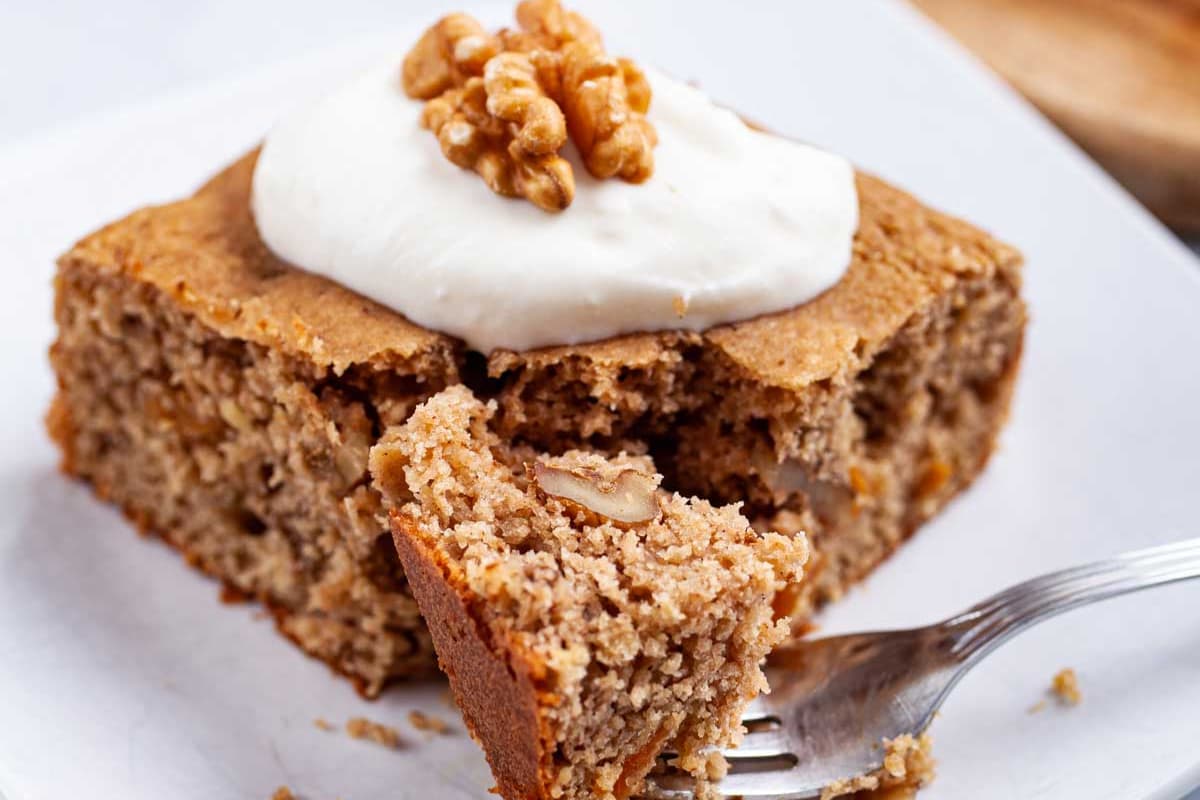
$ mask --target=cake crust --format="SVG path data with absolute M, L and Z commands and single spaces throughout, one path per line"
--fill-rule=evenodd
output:
M 60 260 L 123 274 L 158 288 L 223 336 L 245 339 L 307 357 L 340 370 L 357 363 L 381 364 L 426 354 L 443 358 L 462 349 L 454 338 L 413 325 L 401 315 L 328 280 L 278 260 L 260 241 L 249 208 L 249 193 L 257 153 L 249 153 L 208 182 L 190 199 L 141 210 L 82 239 Z M 520 354 L 500 350 L 490 355 L 489 373 L 498 377 L 517 360 L 528 367 L 579 356 L 603 365 L 631 367 L 650 365 L 668 352 L 704 340 L 764 384 L 795 390 L 856 367 L 861 359 L 955 279 L 1000 272 L 1019 288 L 1020 253 L 970 224 L 928 208 L 905 193 L 872 176 L 859 172 L 855 178 L 860 199 L 860 223 L 849 268 L 843 280 L 814 300 L 790 310 L 708 330 L 702 334 L 671 332 L 633 334 L 595 343 L 541 349 Z
M 471 615 L 463 598 L 470 593 L 456 566 L 443 556 L 409 517 L 393 509 L 390 515 L 395 546 L 432 636 L 440 667 L 454 687 L 455 697 L 473 739 L 490 744 L 485 753 L 502 797 L 549 800 L 542 788 L 549 783 L 543 769 L 543 733 L 540 728 L 534 666 L 493 642 L 489 630 Z
M 355 364 L 372 364 L 382 369 L 421 359 L 429 371 L 444 371 L 452 365 L 455 346 L 450 338 L 416 326 L 390 310 L 335 283 L 281 261 L 269 251 L 258 235 L 249 206 L 250 185 L 257 154 L 254 150 L 228 167 L 185 200 L 143 209 L 84 238 L 59 259 L 60 267 L 80 266 L 125 277 L 153 287 L 170 297 L 178 306 L 224 337 L 245 340 L 300 357 L 341 372 Z

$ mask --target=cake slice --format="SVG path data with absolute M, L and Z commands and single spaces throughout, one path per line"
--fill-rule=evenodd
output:
M 137 524 L 182 551 L 190 564 L 270 606 L 283 633 L 374 696 L 390 681 L 435 671 L 432 645 L 391 542 L 378 491 L 366 471 L 367 452 L 385 428 L 402 423 L 416 405 L 448 385 L 462 383 L 499 404 L 493 427 L 504 441 L 559 453 L 576 447 L 606 453 L 637 447 L 650 453 L 668 488 L 723 503 L 744 501 L 743 514 L 766 529 L 807 532 L 813 551 L 806 578 L 794 591 L 798 622 L 860 578 L 975 479 L 989 458 L 1007 413 L 1021 354 L 1025 321 L 1020 254 L 982 231 L 930 208 L 879 179 L 858 175 L 859 227 L 848 272 L 834 288 L 802 307 L 705 332 L 644 332 L 602 342 L 525 352 L 479 353 L 327 280 L 274 258 L 258 237 L 248 200 L 256 154 L 240 159 L 186 200 L 141 210 L 86 237 L 58 260 L 55 309 L 58 336 L 50 354 L 59 389 L 48 420 L 66 472 L 89 482 Z
M 618 454 L 610 459 L 582 451 L 538 457 L 506 445 L 490 426 L 495 409 L 461 386 L 449 388 L 420 406 L 403 426 L 389 430 L 371 452 L 371 471 L 392 508 L 390 519 L 397 550 L 467 724 L 484 749 L 504 798 L 624 798 L 641 789 L 645 775 L 663 750 L 678 753 L 678 765 L 702 781 L 720 776 L 724 763 L 715 748 L 732 746 L 741 738 L 740 711 L 766 685 L 759 664 L 787 630 L 772 608 L 777 593 L 797 581 L 808 551 L 804 537 L 755 532 L 735 506 L 717 507 L 662 491 L 649 458 Z

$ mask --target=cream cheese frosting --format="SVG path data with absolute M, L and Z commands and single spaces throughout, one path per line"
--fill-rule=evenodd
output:
M 648 117 L 658 133 L 654 175 L 642 185 L 590 177 L 570 143 L 563 151 L 575 167 L 575 202 L 560 214 L 546 213 L 526 201 L 496 196 L 475 173 L 455 167 L 441 155 L 435 136 L 420 126 L 422 103 L 406 97 L 399 84 L 399 60 L 378 66 L 276 125 L 263 144 L 253 180 L 252 207 L 262 239 L 278 256 L 299 267 L 327 277 L 397 311 L 417 324 L 461 338 L 469 347 L 487 353 L 499 347 L 516 350 L 597 340 L 635 331 L 694 330 L 783 310 L 806 302 L 837 282 L 849 264 L 858 211 L 853 169 L 847 160 L 803 144 L 755 131 L 694 88 L 655 71 L 646 71 L 654 94 Z

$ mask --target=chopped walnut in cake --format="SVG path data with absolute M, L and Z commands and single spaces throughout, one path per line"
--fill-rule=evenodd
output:
M 564 10 L 558 0 L 523 0 L 515 11 L 519 28 L 490 34 L 472 17 L 459 13 L 448 15 L 427 30 L 403 61 L 402 84 L 409 97 L 426 101 L 421 123 L 435 134 L 445 157 L 457 166 L 475 171 L 496 194 L 524 198 L 546 211 L 561 211 L 571 204 L 576 190 L 572 166 L 560 153 L 570 138 L 591 174 L 598 178 L 619 177 L 634 184 L 645 181 L 653 173 L 656 132 L 646 117 L 652 92 L 644 73 L 630 59 L 608 56 L 593 25 L 577 13 Z
M 656 519 L 662 514 L 657 495 L 659 478 L 631 468 L 609 469 L 607 475 L 594 468 L 553 466 L 539 461 L 529 468 L 532 483 L 543 494 L 554 497 L 571 507 L 579 507 L 610 522 L 625 524 L 645 523 Z

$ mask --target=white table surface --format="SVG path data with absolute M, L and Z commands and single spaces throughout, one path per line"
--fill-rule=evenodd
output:
M 233 76 L 291 57 L 296 53 L 393 25 L 425 7 L 447 7 L 433 0 L 343 0 L 336 4 L 311 0 L 212 0 L 198 5 L 156 0 L 110 0 L 104 4 L 86 0 L 51 0 L 47 2 L 7 2 L 0 5 L 0 148 L 31 140 L 90 115 L 100 115 L 159 96 Z M 795 0 L 759 0 L 758 7 L 775 6 L 782 18 L 796 12 Z M 1187 799 L 1200 800 L 1200 790 Z

